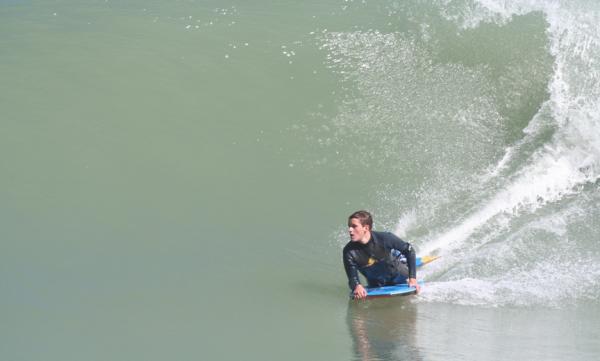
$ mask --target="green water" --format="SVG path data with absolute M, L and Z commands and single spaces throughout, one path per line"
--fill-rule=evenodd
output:
M 563 93 L 553 88 L 563 52 L 554 49 L 552 24 L 563 24 L 543 7 L 504 9 L 517 15 L 505 19 L 494 16 L 469 28 L 459 22 L 479 9 L 472 2 L 314 1 L 30 1 L 0 0 L 0 278 L 0 358 L 8 360 L 130 360 L 265 359 L 394 360 L 531 359 L 591 360 L 598 357 L 599 285 L 595 182 L 599 161 L 595 138 L 573 141 L 575 131 L 561 124 L 559 108 L 543 104 Z M 422 273 L 431 287 L 418 297 L 350 304 L 341 258 L 347 214 L 362 207 L 374 211 L 377 228 L 395 231 L 418 247 L 449 249 L 438 266 Z M 564 144 L 581 144 L 593 161 L 577 165 L 585 174 L 569 173 L 565 186 L 540 184 L 538 197 L 524 197 L 515 213 L 494 201 L 494 194 L 519 195 L 527 176 L 539 181 L 537 163 L 545 148 L 572 150 L 564 157 L 578 159 L 579 149 Z M 535 287 L 540 272 L 550 272 L 548 246 L 565 257 L 562 263 L 582 269 L 556 279 L 558 290 L 579 283 L 571 296 Z M 595 54 L 594 27 L 579 60 L 593 67 L 578 105 L 595 100 L 597 72 L 586 51 Z M 510 282 L 515 253 L 523 257 L 518 271 L 527 287 Z M 511 146 L 518 155 L 491 171 Z M 590 116 L 580 121 L 595 130 L 598 114 L 581 112 Z M 507 238 L 515 247 L 507 253 L 497 244 Z M 445 242 L 445 234 L 455 235 L 460 245 Z M 562 4 L 565 13 L 581 14 Z

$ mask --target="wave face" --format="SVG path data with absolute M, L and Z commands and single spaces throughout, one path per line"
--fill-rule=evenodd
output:
M 506 305 L 538 305 L 557 306 L 599 299 L 600 291 L 599 201 L 600 147 L 600 4 L 590 1 L 462 1 L 442 0 L 426 4 L 390 4 L 382 11 L 390 22 L 397 22 L 402 30 L 388 31 L 361 29 L 350 32 L 325 32 L 320 36 L 321 48 L 327 52 L 327 65 L 342 77 L 344 88 L 338 96 L 338 113 L 331 123 L 325 146 L 337 149 L 353 149 L 347 161 L 368 164 L 377 188 L 376 213 L 402 214 L 386 224 L 414 243 L 422 254 L 434 253 L 443 256 L 421 273 L 429 282 L 423 301 L 493 306 Z

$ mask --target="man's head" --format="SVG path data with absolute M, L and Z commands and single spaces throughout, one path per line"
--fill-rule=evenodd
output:
M 371 231 L 373 222 L 371 214 L 369 212 L 362 210 L 355 212 L 348 217 L 348 229 L 351 241 L 355 241 L 360 242 L 364 244 L 368 243 L 371 237 Z

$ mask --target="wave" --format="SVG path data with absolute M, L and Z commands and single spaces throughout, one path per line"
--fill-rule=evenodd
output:
M 497 305 L 506 304 L 530 304 L 558 305 L 571 301 L 598 298 L 600 282 L 600 271 L 597 242 L 585 247 L 576 237 L 585 235 L 570 226 L 557 231 L 551 224 L 568 222 L 572 225 L 590 220 L 589 209 L 594 203 L 572 201 L 598 189 L 596 183 L 600 176 L 600 86 L 599 67 L 595 60 L 600 54 L 600 28 L 598 24 L 598 8 L 590 9 L 580 4 L 533 1 L 475 1 L 468 16 L 455 16 L 464 28 L 472 28 L 489 21 L 507 23 L 513 16 L 542 11 L 548 24 L 547 35 L 554 60 L 552 77 L 548 85 L 549 98 L 524 130 L 525 142 L 530 141 L 541 128 L 540 123 L 551 122 L 554 128 L 551 139 L 533 152 L 522 165 L 509 174 L 499 172 L 518 156 L 518 150 L 523 143 L 508 148 L 496 167 L 485 179 L 488 183 L 495 179 L 505 185 L 491 197 L 481 201 L 481 206 L 457 225 L 441 233 L 422 247 L 424 254 L 436 250 L 444 254 L 449 254 L 464 246 L 471 236 L 479 239 L 469 252 L 460 252 L 462 259 L 452 258 L 440 278 L 448 280 L 433 285 L 430 296 L 424 299 L 471 304 Z M 487 248 L 495 251 L 487 256 L 500 264 L 496 272 L 467 271 L 461 266 L 463 262 L 473 267 Z M 591 229 L 591 234 L 596 233 L 599 229 Z M 489 232 L 484 235 L 480 231 L 485 229 Z M 544 212 L 546 222 L 541 222 Z
M 413 238 L 422 254 L 437 253 L 443 258 L 422 273 L 430 282 L 422 300 L 488 305 L 555 305 L 597 298 L 600 294 L 600 247 L 594 237 L 600 230 L 594 223 L 600 166 L 600 52 L 600 6 L 592 1 L 464 1 L 442 0 L 415 22 L 414 31 L 384 33 L 376 30 L 330 33 L 322 38 L 323 47 L 328 53 L 328 63 L 354 92 L 347 91 L 333 122 L 338 146 L 346 142 L 355 145 L 370 163 L 410 176 L 415 185 L 405 184 L 406 190 L 390 195 L 388 186 L 384 198 L 390 204 L 400 202 L 410 209 L 397 222 L 396 232 Z M 499 56 L 507 43 L 522 41 L 524 51 L 512 46 L 519 59 L 502 61 L 475 52 L 456 56 L 451 51 L 472 39 L 485 48 L 488 38 L 494 38 Z M 450 23 L 458 34 L 451 38 L 446 33 Z M 532 106 L 520 101 L 535 93 Z M 367 136 L 357 130 L 370 128 Z

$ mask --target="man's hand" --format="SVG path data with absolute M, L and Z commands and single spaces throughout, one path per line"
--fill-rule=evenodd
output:
M 355 288 L 353 292 L 354 299 L 357 300 L 366 299 L 367 293 L 366 289 L 360 284 L 358 284 Z
M 418 283 L 416 278 L 410 278 L 408 282 L 408 285 L 411 287 L 415 287 L 416 289 L 416 290 L 417 295 L 420 291 L 420 285 Z

